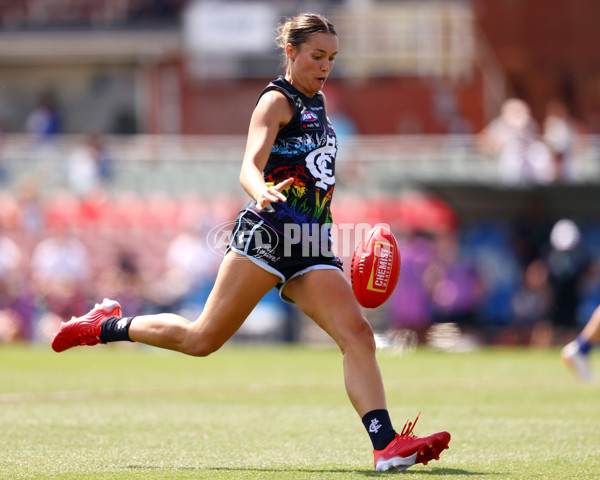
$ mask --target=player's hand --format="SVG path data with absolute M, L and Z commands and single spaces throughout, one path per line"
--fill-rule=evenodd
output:
M 288 199 L 281 193 L 283 190 L 294 182 L 294 178 L 291 177 L 276 185 L 270 185 L 268 184 L 255 195 L 257 210 L 269 209 L 270 204 L 280 201 L 284 202 Z

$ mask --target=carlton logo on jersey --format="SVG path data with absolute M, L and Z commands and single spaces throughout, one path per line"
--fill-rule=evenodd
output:
M 337 142 L 336 137 L 327 135 L 325 139 L 325 146 L 316 149 L 306 156 L 306 165 L 310 172 L 316 180 L 315 186 L 324 190 L 327 190 L 335 184 L 334 168 L 334 162 L 337 151 Z

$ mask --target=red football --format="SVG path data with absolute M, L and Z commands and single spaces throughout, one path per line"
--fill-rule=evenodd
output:
M 395 237 L 388 227 L 378 225 L 369 231 L 357 246 L 354 252 L 351 265 L 351 281 L 354 294 L 359 303 L 365 308 L 375 308 L 383 304 L 390 296 L 394 290 L 400 273 L 401 257 Z

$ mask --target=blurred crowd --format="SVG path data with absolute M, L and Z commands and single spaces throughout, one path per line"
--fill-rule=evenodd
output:
M 200 194 L 171 195 L 158 191 L 147 196 L 131 189 L 110 193 L 115 174 L 114 160 L 105 147 L 103 136 L 92 132 L 64 159 L 64 189 L 47 193 L 37 181 L 0 176 L 4 190 L 0 190 L 0 342 L 21 341 L 48 342 L 60 322 L 83 314 L 104 297 L 119 299 L 128 316 L 167 310 L 196 318 L 213 283 L 236 212 L 246 199 L 240 195 L 204 196 Z M 389 223 L 399 239 L 403 266 L 398 286 L 387 304 L 368 314 L 377 330 L 412 330 L 424 341 L 436 325 L 450 325 L 474 342 L 547 346 L 565 343 L 587 320 L 600 300 L 599 240 L 600 225 L 593 223 L 579 225 L 569 218 L 552 218 L 541 201 L 530 201 L 525 212 L 510 222 L 491 219 L 465 224 L 448 204 L 430 194 L 401 192 L 368 198 L 346 192 L 334 202 L 334 222 L 345 225 Z M 512 185 L 571 183 L 577 178 L 574 151 L 578 127 L 560 102 L 549 102 L 545 120 L 538 126 L 525 102 L 508 98 L 499 115 L 479 136 L 481 150 L 497 157 L 502 181 Z M 270 338 L 283 335 L 286 340 L 298 340 L 295 311 L 272 295 L 266 297 L 254 319 L 255 331 Z M 51 96 L 42 95 L 24 126 L 32 145 L 43 144 L 61 133 L 61 120 Z M 348 273 L 352 251 L 340 252 Z
M 598 225 L 590 224 L 581 227 L 569 219 L 553 220 L 541 214 L 540 205 L 532 205 L 532 211 L 510 224 L 491 220 L 463 226 L 454 231 L 416 232 L 410 235 L 401 235 L 402 271 L 397 289 L 386 306 L 387 322 L 395 329 L 413 329 L 425 340 L 432 324 L 451 324 L 457 327 L 457 331 L 474 344 L 525 345 L 547 347 L 563 343 L 584 325 L 600 299 L 600 277 L 598 267 L 598 252 L 594 250 L 600 230 Z
M 103 296 L 117 298 L 129 316 L 164 308 L 182 310 L 185 302 L 202 304 L 214 278 L 219 261 L 221 244 L 209 246 L 206 235 L 212 227 L 231 217 L 233 204 L 229 210 L 220 200 L 218 206 L 204 199 L 189 197 L 177 201 L 160 194 L 145 199 L 128 191 L 111 200 L 102 188 L 82 197 L 71 191 L 65 191 L 41 199 L 30 185 L 25 185 L 15 194 L 3 193 L 0 199 L 0 340 L 5 342 L 16 340 L 47 342 L 59 323 L 84 313 Z
M 532 115 L 529 105 L 524 100 L 517 98 L 508 98 L 502 105 L 500 113 L 480 134 L 480 147 L 484 152 L 497 156 L 500 176 L 503 182 L 511 185 L 528 184 L 571 183 L 577 178 L 577 167 L 574 156 L 578 135 L 582 128 L 571 116 L 565 104 L 557 100 L 550 101 L 546 106 L 545 116 L 540 125 Z
M 14 193 L 4 192 L 0 195 L 0 341 L 48 342 L 60 322 L 83 314 L 104 297 L 119 299 L 128 316 L 165 310 L 176 311 L 193 319 L 200 312 L 213 283 L 231 228 L 231 221 L 244 201 L 243 197 L 207 197 L 188 195 L 177 198 L 160 193 L 144 195 L 129 191 L 110 196 L 103 187 L 96 187 L 83 195 L 69 189 L 42 197 L 34 185 L 25 182 Z M 600 236 L 600 224 L 578 225 L 570 219 L 553 219 L 546 215 L 542 204 L 531 202 L 530 210 L 510 224 L 492 220 L 463 225 L 449 206 L 432 195 L 416 193 L 399 196 L 383 196 L 366 200 L 358 195 L 345 194 L 338 199 L 333 212 L 337 224 L 355 225 L 367 218 L 373 223 L 389 223 L 398 237 L 402 259 L 401 277 L 394 293 L 386 304 L 368 314 L 377 330 L 413 330 L 424 341 L 433 326 L 451 324 L 478 343 L 547 346 L 561 344 L 584 324 L 600 298 L 599 252 L 593 250 Z M 274 294 L 262 302 L 261 333 L 273 339 L 276 332 L 288 332 L 295 313 Z M 348 274 L 352 251 L 338 244 Z

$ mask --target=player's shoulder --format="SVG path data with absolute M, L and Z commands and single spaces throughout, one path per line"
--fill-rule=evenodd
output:
M 271 106 L 276 106 L 286 105 L 289 101 L 289 96 L 280 89 L 269 89 L 262 94 L 258 102 L 259 104 L 262 103 Z
M 294 104 L 288 96 L 278 89 L 272 89 L 263 93 L 256 105 L 255 112 L 279 120 L 279 124 L 283 125 L 288 123 L 294 114 Z

